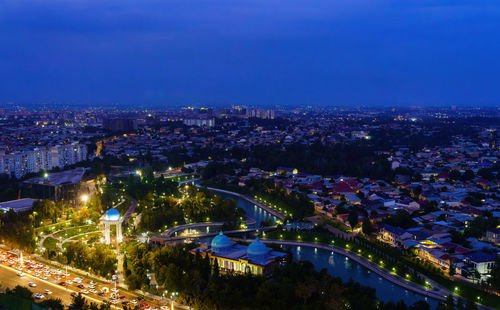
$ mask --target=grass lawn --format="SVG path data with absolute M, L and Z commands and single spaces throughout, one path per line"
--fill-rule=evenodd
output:
M 59 251 L 58 246 L 57 248 L 58 240 L 55 239 L 51 237 L 47 237 L 44 241 L 43 243 L 43 247 L 49 251 Z
M 39 227 L 34 230 L 37 232 L 42 232 L 40 231 L 47 232 L 52 232 L 65 228 L 71 221 L 69 220 L 65 220 L 67 221 L 62 221 L 54 224 L 46 225 Z
M 188 175 L 175 176 L 167 177 L 164 179 L 177 182 L 182 181 L 188 180 L 196 178 L 196 176 L 192 174 Z
M 98 228 L 96 224 L 92 224 L 92 225 L 85 226 L 77 228 L 69 228 L 60 232 L 56 233 L 56 235 L 63 238 L 67 238 L 80 234 L 90 232 L 97 231 Z

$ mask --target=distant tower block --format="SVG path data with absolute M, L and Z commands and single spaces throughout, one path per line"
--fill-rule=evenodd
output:
M 104 236 L 106 245 L 111 243 L 110 233 L 110 229 L 111 225 L 116 225 L 116 232 L 117 242 L 119 243 L 123 241 L 122 231 L 122 227 L 123 219 L 120 215 L 119 211 L 114 208 L 110 208 L 106 213 L 104 217 L 101 221 L 104 225 Z

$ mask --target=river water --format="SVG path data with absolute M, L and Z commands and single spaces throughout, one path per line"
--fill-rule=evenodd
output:
M 344 281 L 348 281 L 351 279 L 361 284 L 375 288 L 377 297 L 384 302 L 404 300 L 408 306 L 419 300 L 424 300 L 428 302 L 434 310 L 438 301 L 407 290 L 388 281 L 354 261 L 339 254 L 333 254 L 326 250 L 302 246 L 282 246 L 283 250 L 289 249 L 296 260 L 307 260 L 313 263 L 317 271 L 326 268 L 330 276 L 339 277 Z M 233 195 L 222 193 L 217 194 L 226 199 L 230 198 L 236 200 L 238 206 L 246 211 L 247 215 L 255 219 L 258 227 L 262 221 L 271 219 L 274 221 L 277 219 L 273 215 L 242 198 Z M 205 227 L 195 229 L 202 233 L 219 231 L 220 227 Z

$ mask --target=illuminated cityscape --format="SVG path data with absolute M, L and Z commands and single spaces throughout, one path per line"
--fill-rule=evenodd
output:
M 317 310 L 500 310 L 500 119 L 499 56 L 500 2 L 455 0 L 368 1 L 198 0 L 186 1 L 0 0 L 0 285 L 0 310 Z

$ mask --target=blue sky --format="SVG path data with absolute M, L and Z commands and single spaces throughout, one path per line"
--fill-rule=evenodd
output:
M 422 105 L 479 105 L 500 106 L 500 0 L 210 0 L 1 0 L 0 5 L 0 103 L 67 103 L 91 105 L 109 104 L 166 106 L 199 104 L 300 105 L 392 105 L 399 106 Z

